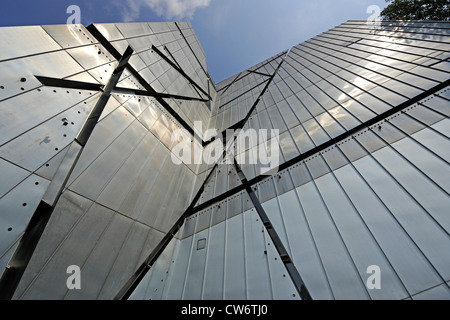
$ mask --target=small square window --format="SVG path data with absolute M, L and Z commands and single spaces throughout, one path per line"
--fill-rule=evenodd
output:
M 200 250 L 205 249 L 206 245 L 206 240 L 205 238 L 203 239 L 199 239 L 197 243 L 197 250 Z

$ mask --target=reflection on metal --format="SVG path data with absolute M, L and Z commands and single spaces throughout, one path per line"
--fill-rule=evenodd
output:
M 207 92 L 191 79 L 180 67 L 175 64 L 162 53 L 158 48 L 153 45 L 152 44 L 152 49 L 162 58 L 180 73 L 189 81 L 189 83 L 193 85 L 194 86 L 209 98 L 210 101 L 212 99 Z M 170 52 L 167 48 L 165 48 L 169 53 L 172 57 L 174 59 Z
M 24 234 L 11 258 L 7 268 L 0 280 L 0 300 L 11 299 L 27 266 L 43 232 L 52 214 L 56 204 L 59 199 L 76 164 L 104 109 L 110 97 L 112 90 L 117 84 L 133 52 L 132 48 L 128 47 L 103 92 L 68 151 L 66 155 L 63 159 L 52 181 L 30 221 Z
M 449 126 L 450 76 L 448 22 L 382 22 L 376 34 L 362 21 L 349 21 L 216 84 L 209 77 L 204 52 L 190 23 L 127 23 L 66 26 L 0 28 L 0 44 L 5 44 L 0 56 L 0 176 L 0 267 L 5 268 L 0 283 L 2 298 L 29 299 L 450 299 L 450 225 Z M 248 129 L 278 129 L 279 172 L 272 176 L 260 176 L 261 164 L 244 163 L 237 166 L 223 162 L 226 152 L 235 147 L 237 132 Z M 201 150 L 218 138 L 223 138 L 225 153 L 215 164 L 174 164 L 171 160 L 172 132 L 184 128 L 192 135 L 191 139 Z M 80 265 L 83 290 L 68 290 L 65 271 L 68 265 Z M 253 139 L 237 158 L 261 160 L 257 149 L 270 147 Z M 375 265 L 382 271 L 382 289 L 369 289 L 367 267 Z M 200 139 L 193 131 L 195 121 L 203 121 L 203 129 L 216 129 L 222 136 Z M 226 129 L 236 130 L 232 137 L 226 137 Z
M 312 299 L 302 279 L 289 254 L 286 250 L 279 236 L 274 228 L 272 223 L 262 206 L 255 193 L 235 159 L 234 163 L 237 172 L 246 190 L 247 191 L 256 210 L 261 219 L 263 224 L 272 240 L 277 251 L 281 259 L 285 265 L 288 272 L 302 300 L 312 300 Z
M 99 84 L 89 83 L 78 81 L 59 79 L 47 77 L 40 76 L 36 76 L 36 77 L 40 82 L 42 85 L 46 86 L 64 88 L 81 89 L 85 90 L 100 91 L 103 87 L 103 86 Z

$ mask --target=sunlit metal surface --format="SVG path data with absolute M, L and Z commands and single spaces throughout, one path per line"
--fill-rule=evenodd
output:
M 272 177 L 261 176 L 261 163 L 243 163 L 240 167 L 313 299 L 450 299 L 449 138 L 450 91 L 449 80 L 450 22 L 383 22 L 378 30 L 369 29 L 364 21 L 349 21 L 265 61 L 215 85 L 207 72 L 206 56 L 190 23 L 139 23 L 97 24 L 93 27 L 69 25 L 0 28 L 0 239 L 0 267 L 3 272 L 34 212 L 54 177 L 67 151 L 101 94 L 93 90 L 44 86 L 35 76 L 72 80 L 105 86 L 128 45 L 135 50 L 93 131 L 14 294 L 14 299 L 112 299 L 126 291 L 130 299 L 297 299 L 301 298 L 269 233 L 257 213 L 234 164 L 173 164 L 170 152 L 176 143 L 170 137 L 176 129 L 193 129 L 195 121 L 203 121 L 203 128 L 221 131 L 240 124 L 245 129 L 279 129 L 279 137 L 261 141 L 252 139 L 235 159 L 260 160 L 259 148 L 271 150 L 270 141 L 276 139 L 280 155 L 280 171 Z M 68 290 L 66 268 L 73 264 L 81 267 L 82 290 Z M 382 286 L 379 290 L 367 288 L 368 266 L 380 266 Z M 152 255 L 179 219 L 185 219 L 163 249 Z M 153 263 L 132 287 L 129 282 L 151 256 Z M 211 135 L 191 139 L 202 150 Z M 182 97 L 208 100 L 207 92 L 212 100 L 207 102 L 187 100 Z M 144 96 L 133 94 L 133 89 L 149 93 Z M 154 92 L 168 95 L 164 98 L 152 96 Z

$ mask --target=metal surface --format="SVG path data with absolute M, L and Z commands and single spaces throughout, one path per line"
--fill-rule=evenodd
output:
M 17 299 L 299 299 L 300 279 L 313 299 L 448 299 L 449 295 L 449 170 L 449 125 L 448 22 L 382 22 L 379 31 L 369 30 L 365 21 L 349 21 L 290 49 L 289 54 L 282 52 L 216 85 L 208 74 L 205 54 L 190 23 L 137 23 L 28 27 L 0 28 L 0 43 L 4 49 L 0 55 L 0 177 L 0 219 L 12 226 L 1 231 L 0 267 L 6 266 L 21 240 L 32 212 L 44 194 L 50 204 L 62 193 L 13 297 Z M 211 129 L 279 129 L 280 172 L 270 177 L 260 175 L 261 164 L 243 163 L 241 172 L 228 164 L 174 164 L 171 160 L 172 132 L 183 127 L 193 136 L 194 120 Z M 85 122 L 97 125 L 78 137 L 85 148 L 63 189 L 70 157 L 78 154 L 68 147 Z M 83 290 L 67 290 L 65 268 L 76 263 L 81 269 Z M 368 266 L 378 265 L 383 273 L 381 290 L 371 290 L 366 285 Z M 238 159 L 258 159 L 258 149 L 270 147 L 260 141 L 253 141 Z M 104 87 L 117 67 L 126 67 L 115 86 Z M 127 64 L 118 65 L 128 45 L 135 49 Z M 194 142 L 202 150 L 210 143 L 209 136 Z M 264 210 L 271 224 L 257 214 Z M 16 206 L 27 212 L 18 217 Z M 94 108 L 96 104 L 104 104 L 104 111 Z M 248 180 L 241 182 L 242 172 Z

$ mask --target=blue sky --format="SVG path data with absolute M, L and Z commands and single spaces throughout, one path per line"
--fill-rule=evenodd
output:
M 66 12 L 68 5 L 78 5 L 81 9 L 81 23 L 87 25 L 94 23 L 120 22 L 191 21 L 206 53 L 209 71 L 215 82 L 219 82 L 272 56 L 350 19 L 367 19 L 371 14 L 366 12 L 369 5 L 378 5 L 382 10 L 386 5 L 385 0 L 227 0 L 104 0 L 100 1 L 86 0 L 22 0 L 8 1 L 4 0 L 0 12 L 0 26 L 59 24 L 65 23 L 69 16 Z

